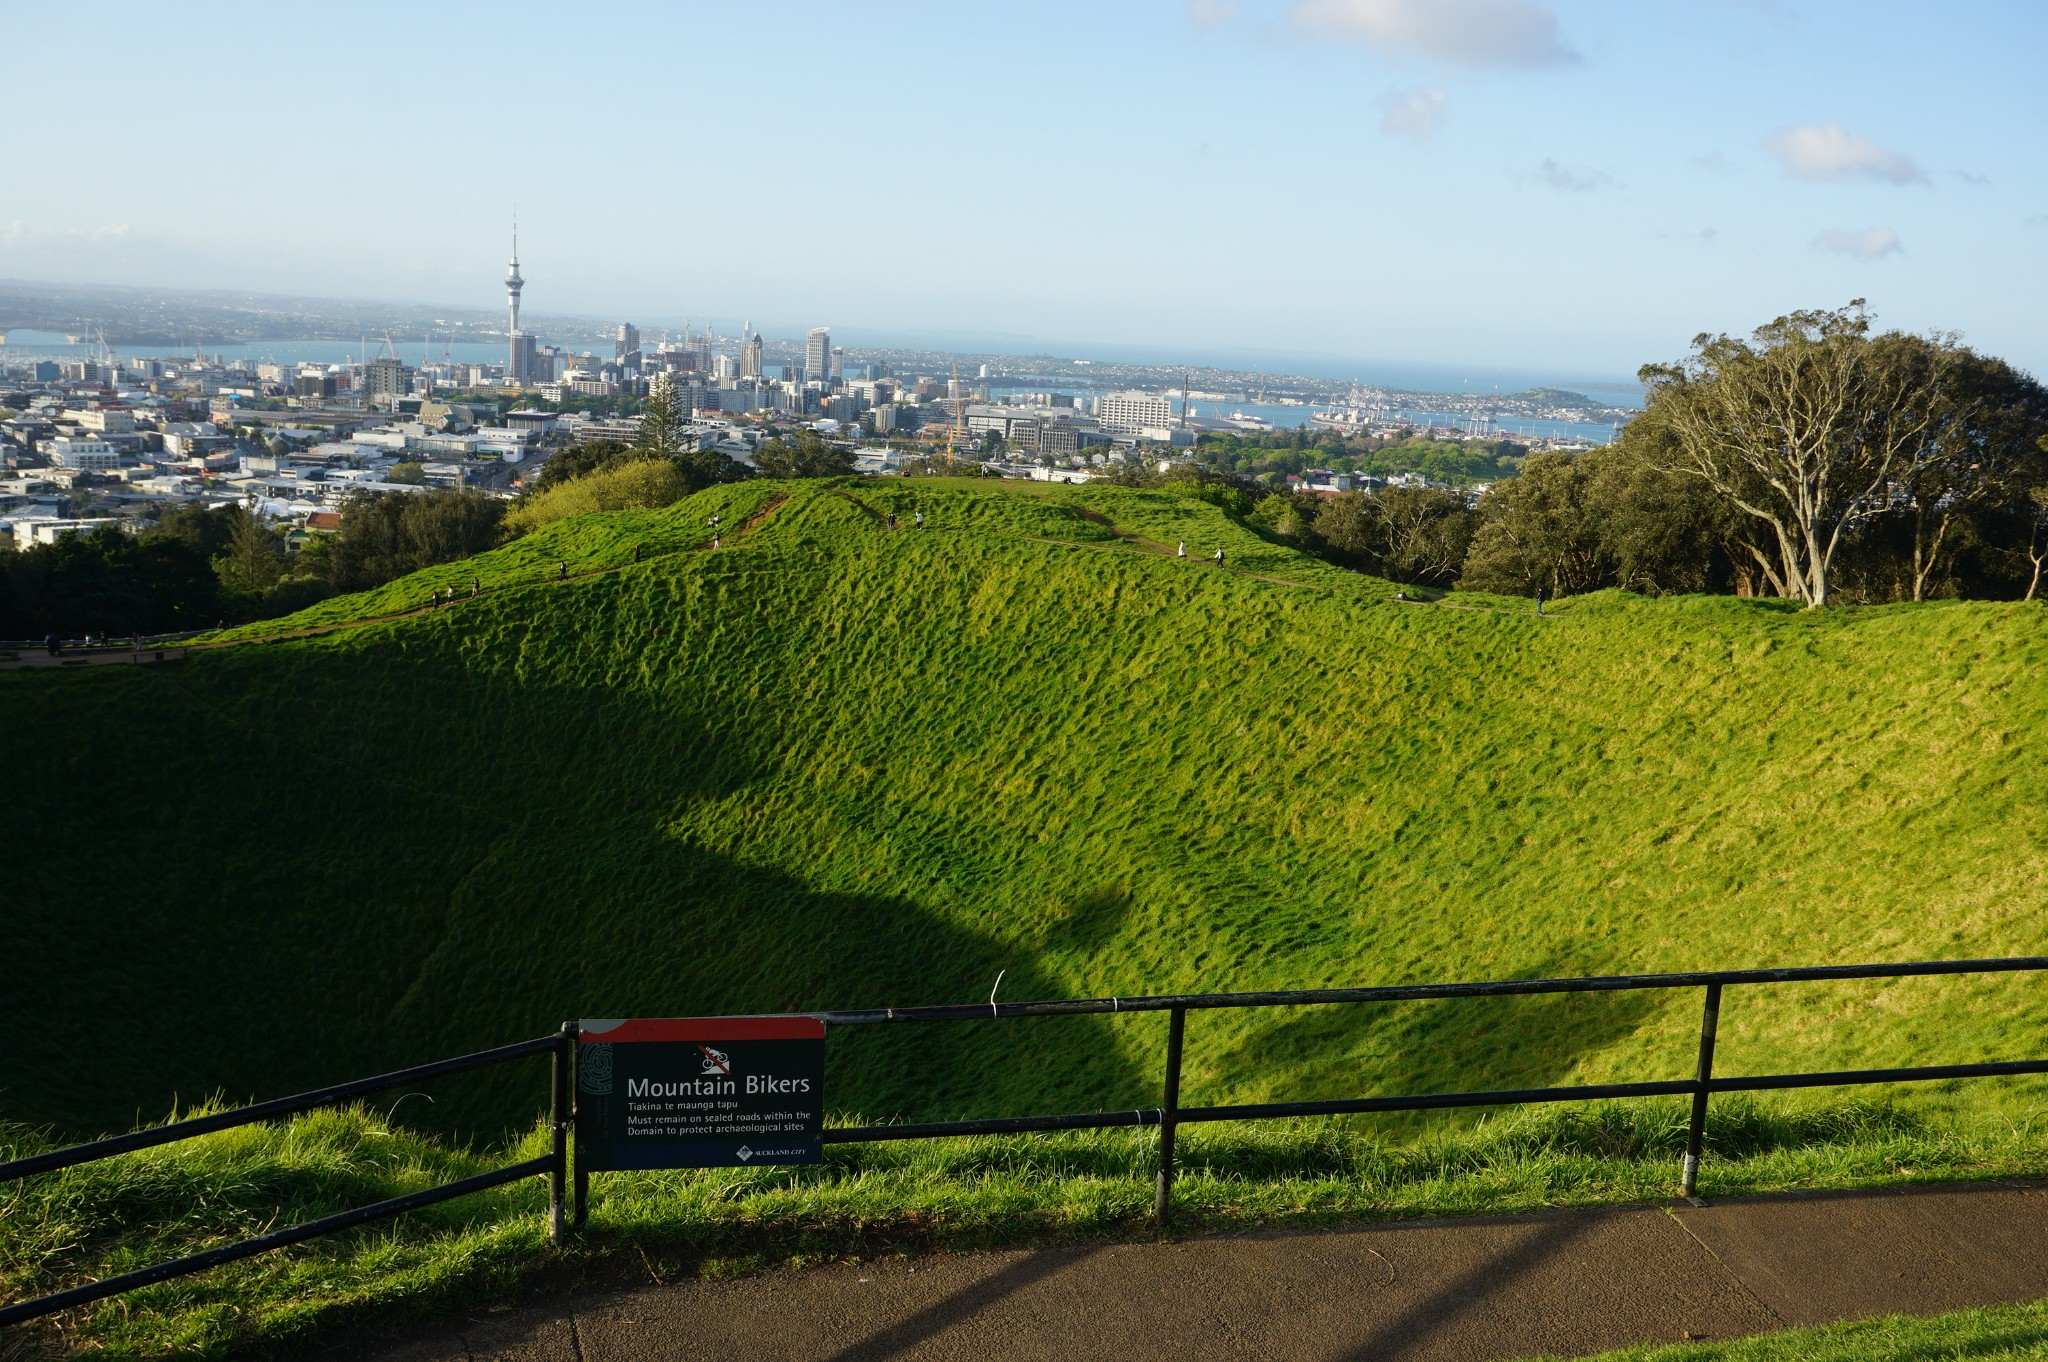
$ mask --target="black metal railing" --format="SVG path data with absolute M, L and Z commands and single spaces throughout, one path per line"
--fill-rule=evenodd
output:
M 1346 1114 L 1382 1113 L 1663 1096 L 1690 1096 L 1691 1109 L 1679 1186 L 1682 1196 L 1695 1195 L 1710 1094 L 1719 1093 L 2048 1073 L 2047 1059 L 1716 1078 L 1713 1067 L 1721 997 L 1729 986 L 2004 973 L 2048 969 L 2048 956 L 1992 959 L 1281 991 L 1172 995 L 818 1012 L 828 1026 L 977 1021 L 1019 1017 L 1168 1012 L 1170 1019 L 1161 1104 L 1156 1108 L 879 1126 L 826 1128 L 824 1142 L 840 1143 L 1156 1125 L 1161 1131 L 1154 1214 L 1162 1226 L 1170 1221 L 1175 1127 L 1190 1123 Z M 1556 1087 L 1190 1107 L 1178 1104 L 1187 1013 L 1193 1011 L 1255 1007 L 1354 1004 L 1693 988 L 1704 989 L 1704 1007 L 1693 1078 Z M 575 1216 L 580 1225 L 585 1214 L 586 1177 L 578 1172 Z
M 219 630 L 211 628 L 170 633 L 142 634 L 131 633 L 86 635 L 78 637 L 56 635 L 56 643 L 63 656 L 97 655 L 127 653 L 175 645 Z M 41 653 L 48 649 L 50 638 L 0 640 L 0 654 Z
M 546 1155 L 176 1259 L 1 1307 L 0 1326 L 18 1323 L 149 1285 L 544 1173 L 550 1177 L 550 1234 L 558 1244 L 565 1234 L 564 1208 L 567 1171 L 568 1080 L 573 1029 L 565 1026 L 559 1033 L 488 1050 L 0 1163 L 0 1184 L 224 1130 L 338 1104 L 378 1092 L 549 1052 L 553 1057 L 550 1100 L 553 1146 Z
M 1414 1111 L 1666 1096 L 1690 1097 L 1691 1109 L 1678 1189 L 1689 1198 L 1696 1192 L 1710 1096 L 1719 1093 L 2048 1073 L 2048 1059 L 1724 1077 L 1714 1075 L 1716 1034 L 1724 989 L 1746 985 L 2048 971 L 2048 956 L 1999 959 L 1210 994 L 1183 994 L 797 1013 L 840 1026 L 996 1021 L 1026 1017 L 1167 1012 L 1169 1025 L 1160 1105 L 1150 1108 L 823 1129 L 824 1143 L 841 1144 L 1063 1130 L 1156 1127 L 1160 1130 L 1154 1213 L 1162 1226 L 1170 1220 L 1176 1128 L 1188 1123 Z M 1188 1012 L 1223 1009 L 1314 1006 L 1693 988 L 1705 991 L 1693 1077 L 1617 1083 L 1207 1106 L 1181 1106 L 1180 1086 Z M 531 1176 L 549 1176 L 549 1237 L 560 1244 L 570 1215 L 579 1227 L 587 1218 L 589 1172 L 577 1166 L 569 1193 L 570 1063 L 578 1028 L 567 1022 L 556 1034 L 282 1099 L 0 1163 L 1 1182 L 324 1106 L 418 1081 L 545 1052 L 554 1054 L 550 1102 L 553 1148 L 541 1157 L 108 1279 L 0 1308 L 2 1326 Z

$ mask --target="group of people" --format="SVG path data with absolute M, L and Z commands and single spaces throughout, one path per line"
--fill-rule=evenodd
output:
M 82 638 L 82 648 L 91 649 L 96 645 L 103 648 L 112 644 L 118 646 L 112 636 L 105 634 L 96 637 L 88 632 Z M 59 635 L 53 632 L 46 634 L 44 644 L 48 657 L 61 657 L 63 650 L 63 644 Z M 139 657 L 141 649 L 139 633 L 131 631 L 130 642 L 130 651 Z
M 1218 547 L 1213 556 L 1213 562 L 1219 567 L 1224 566 L 1225 556 L 1224 548 Z M 1177 546 L 1176 557 L 1186 559 L 1188 555 L 1185 541 L 1180 541 Z
M 438 609 L 444 604 L 452 606 L 457 598 L 457 588 L 451 584 L 444 592 L 437 590 L 430 594 L 429 608 Z M 481 578 L 473 575 L 468 598 L 474 599 L 480 594 Z M 564 572 L 567 564 L 563 564 Z
M 914 527 L 920 529 L 925 527 L 925 516 L 921 510 L 915 510 L 914 515 Z M 897 516 L 892 513 L 886 516 L 887 528 L 892 531 L 900 528 Z

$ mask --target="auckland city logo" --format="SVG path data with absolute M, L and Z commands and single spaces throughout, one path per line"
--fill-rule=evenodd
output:
M 580 1046 L 577 1067 L 579 1087 L 585 1092 L 597 1096 L 608 1096 L 613 1090 L 614 1067 L 613 1046 L 608 1043 L 591 1043 Z

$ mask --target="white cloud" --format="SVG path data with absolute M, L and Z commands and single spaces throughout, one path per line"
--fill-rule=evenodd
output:
M 1416 56 L 1457 66 L 1531 69 L 1577 63 L 1580 55 L 1563 44 L 1554 13 L 1530 0 L 1294 0 L 1289 15 L 1296 30 L 1308 36 L 1363 45 L 1385 56 Z
M 1838 124 L 1791 126 L 1772 137 L 1765 145 L 1779 158 L 1789 173 L 1806 180 L 1827 181 L 1866 178 L 1882 180 L 1896 184 L 1928 183 L 1928 177 L 1909 157 L 1880 145 L 1863 136 L 1852 134 Z
M 1862 229 L 1828 229 L 1819 234 L 1813 242 L 1816 249 L 1866 259 L 1878 259 L 1904 250 L 1898 232 L 1889 227 Z
M 1237 0 L 1188 0 L 1188 16 L 1191 23 L 1199 29 L 1212 29 L 1232 18 L 1240 9 Z
M 1414 90 L 1391 94 L 1382 101 L 1384 112 L 1380 128 L 1385 134 L 1409 136 L 1419 143 L 1428 141 L 1441 127 L 1444 117 L 1445 94 L 1442 90 L 1419 88 Z
M 1587 192 L 1612 185 L 1614 181 L 1612 176 L 1603 171 L 1565 166 L 1552 158 L 1545 158 L 1531 178 L 1551 188 L 1567 192 Z

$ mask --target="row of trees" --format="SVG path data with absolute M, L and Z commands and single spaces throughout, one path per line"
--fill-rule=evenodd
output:
M 22 551 L 0 550 L 0 639 L 183 632 L 291 613 L 335 593 L 366 589 L 433 564 L 463 558 L 498 543 L 506 503 L 472 490 L 438 490 L 402 495 L 351 494 L 342 504 L 339 531 L 309 537 L 297 553 L 288 553 L 283 535 L 241 506 L 177 505 L 137 535 L 111 525 Z
M 1266 434 L 1204 434 L 1194 448 L 1194 456 L 1203 466 L 1219 472 L 1268 482 L 1317 467 L 1375 476 L 1412 475 L 1455 486 L 1489 482 L 1514 475 L 1529 449 L 1518 442 L 1436 439 L 1410 432 L 1389 437 L 1300 429 Z
M 1806 603 L 1916 601 L 1945 596 L 2032 598 L 2041 591 L 2048 536 L 2048 390 L 2001 360 L 1975 353 L 1950 335 L 1875 334 L 1861 300 L 1841 309 L 1790 313 L 1743 339 L 1702 334 L 1684 361 L 1644 367 L 1648 409 L 1613 444 L 1576 455 L 1546 452 L 1521 461 L 1518 477 L 1496 481 L 1475 506 L 1457 491 L 1397 487 L 1320 502 L 1294 496 L 1252 514 L 1288 538 L 1394 580 L 1521 594 L 1567 595 L 1613 585 L 1644 593 L 1718 592 L 1785 597 Z

